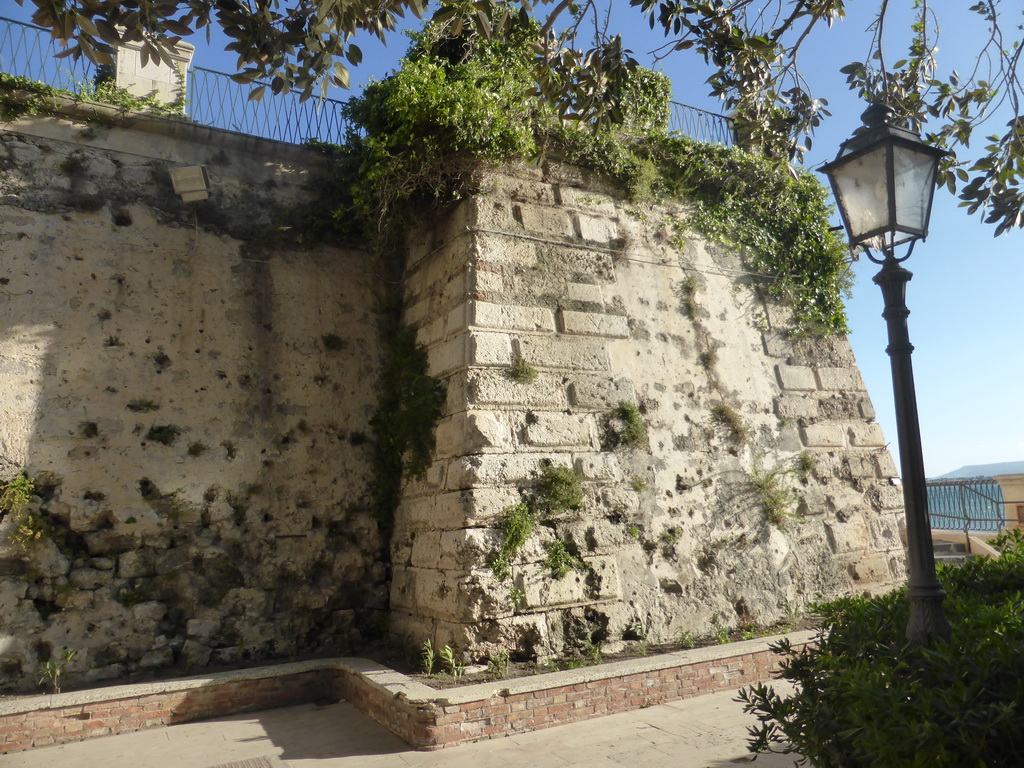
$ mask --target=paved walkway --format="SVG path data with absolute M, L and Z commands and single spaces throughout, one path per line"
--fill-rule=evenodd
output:
M 729 691 L 509 737 L 463 745 L 434 752 L 411 751 L 405 743 L 345 702 L 321 706 L 309 704 L 150 730 L 0 756 L 1 768 L 300 768 L 621 768 L 626 765 L 647 768 L 724 768 L 752 764 L 746 749 L 746 727 L 756 721 L 733 700 L 734 692 Z M 796 761 L 791 757 L 771 755 L 758 757 L 752 768 L 790 768 Z

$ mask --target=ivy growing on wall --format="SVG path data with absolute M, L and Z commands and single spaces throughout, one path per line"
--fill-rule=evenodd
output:
M 536 33 L 525 23 L 504 37 L 483 40 L 466 24 L 462 37 L 452 40 L 437 33 L 429 26 L 417 36 L 398 73 L 368 86 L 362 95 L 349 101 L 345 113 L 354 129 L 342 147 L 316 145 L 334 160 L 335 172 L 325 183 L 327 210 L 310 212 L 314 228 L 333 223 L 340 234 L 376 243 L 378 251 L 392 251 L 404 226 L 419 217 L 427 205 L 452 201 L 471 191 L 472 172 L 483 162 L 496 163 L 553 155 L 617 178 L 637 202 L 681 197 L 693 203 L 693 214 L 675 224 L 681 233 L 691 231 L 738 246 L 770 295 L 788 301 L 801 328 L 828 333 L 847 330 L 842 300 L 848 281 L 844 247 L 829 229 L 825 190 L 806 173 L 793 174 L 785 162 L 741 150 L 696 142 L 667 132 L 670 86 L 666 76 L 637 68 L 629 81 L 625 108 L 610 127 L 566 123 L 537 99 L 529 72 L 533 55 L 526 42 Z
M 374 438 L 373 466 L 374 470 L 373 497 L 374 511 L 386 537 L 390 534 L 394 513 L 400 500 L 405 479 L 422 477 L 430 466 L 435 446 L 435 429 L 442 412 L 445 396 L 444 386 L 428 374 L 426 348 L 417 341 L 415 329 L 399 324 L 397 312 L 388 311 L 382 320 L 381 337 L 386 346 L 378 383 L 379 398 L 377 410 L 369 422 Z
M 100 72 L 92 83 L 80 83 L 72 90 L 59 89 L 24 77 L 0 73 L 0 121 L 10 122 L 24 115 L 58 115 L 60 97 L 70 98 L 77 102 L 86 101 L 98 102 L 119 108 L 124 111 L 139 111 L 171 117 L 184 117 L 184 96 L 169 104 L 153 96 L 136 96 L 114 84 L 112 73 Z

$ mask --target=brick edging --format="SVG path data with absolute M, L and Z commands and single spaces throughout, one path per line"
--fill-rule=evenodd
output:
M 769 679 L 779 660 L 767 645 L 786 636 L 796 648 L 812 640 L 813 632 L 797 633 L 503 681 L 437 690 L 365 659 L 332 659 L 286 664 L 148 684 L 119 686 L 69 693 L 0 700 L 0 754 L 83 739 L 327 699 L 345 699 L 418 750 L 433 750 L 473 740 L 509 735 L 673 701 Z

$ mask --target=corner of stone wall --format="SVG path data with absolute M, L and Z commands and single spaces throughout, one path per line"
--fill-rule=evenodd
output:
M 550 656 L 598 642 L 614 648 L 633 637 L 661 641 L 754 619 L 768 624 L 820 595 L 887 589 L 903 576 L 897 518 L 900 500 L 892 462 L 846 339 L 792 341 L 785 308 L 761 300 L 736 255 L 693 239 L 681 254 L 669 245 L 658 210 L 634 207 L 569 165 L 540 168 L 504 169 L 483 176 L 482 193 L 464 201 L 414 242 L 405 283 L 405 317 L 428 348 L 431 372 L 447 385 L 447 407 L 437 430 L 436 460 L 423 481 L 410 484 L 398 512 L 393 542 L 392 627 L 418 643 L 427 638 L 479 658 L 502 649 L 526 656 Z M 585 509 L 544 520 L 514 561 L 510 579 L 498 579 L 488 564 L 502 544 L 502 512 L 528 495 L 543 462 L 572 467 L 583 481 Z M 751 486 L 754 475 L 777 469 L 800 500 L 789 526 L 768 525 Z M 647 446 L 613 445 L 614 410 L 624 403 L 637 407 L 647 426 Z M 546 547 L 557 539 L 580 556 L 586 568 L 557 578 L 545 565 Z M 740 445 L 713 415 L 724 403 L 748 426 L 750 438 Z M 512 365 L 523 364 L 537 374 L 532 381 L 512 380 Z M 788 471 L 804 452 L 813 455 L 813 471 Z M 698 306 L 684 307 L 685 286 L 699 285 Z

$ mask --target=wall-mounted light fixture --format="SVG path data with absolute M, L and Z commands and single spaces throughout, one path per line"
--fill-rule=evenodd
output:
M 185 203 L 208 199 L 209 180 L 205 166 L 191 166 L 171 169 L 170 174 L 175 193 L 179 195 Z

